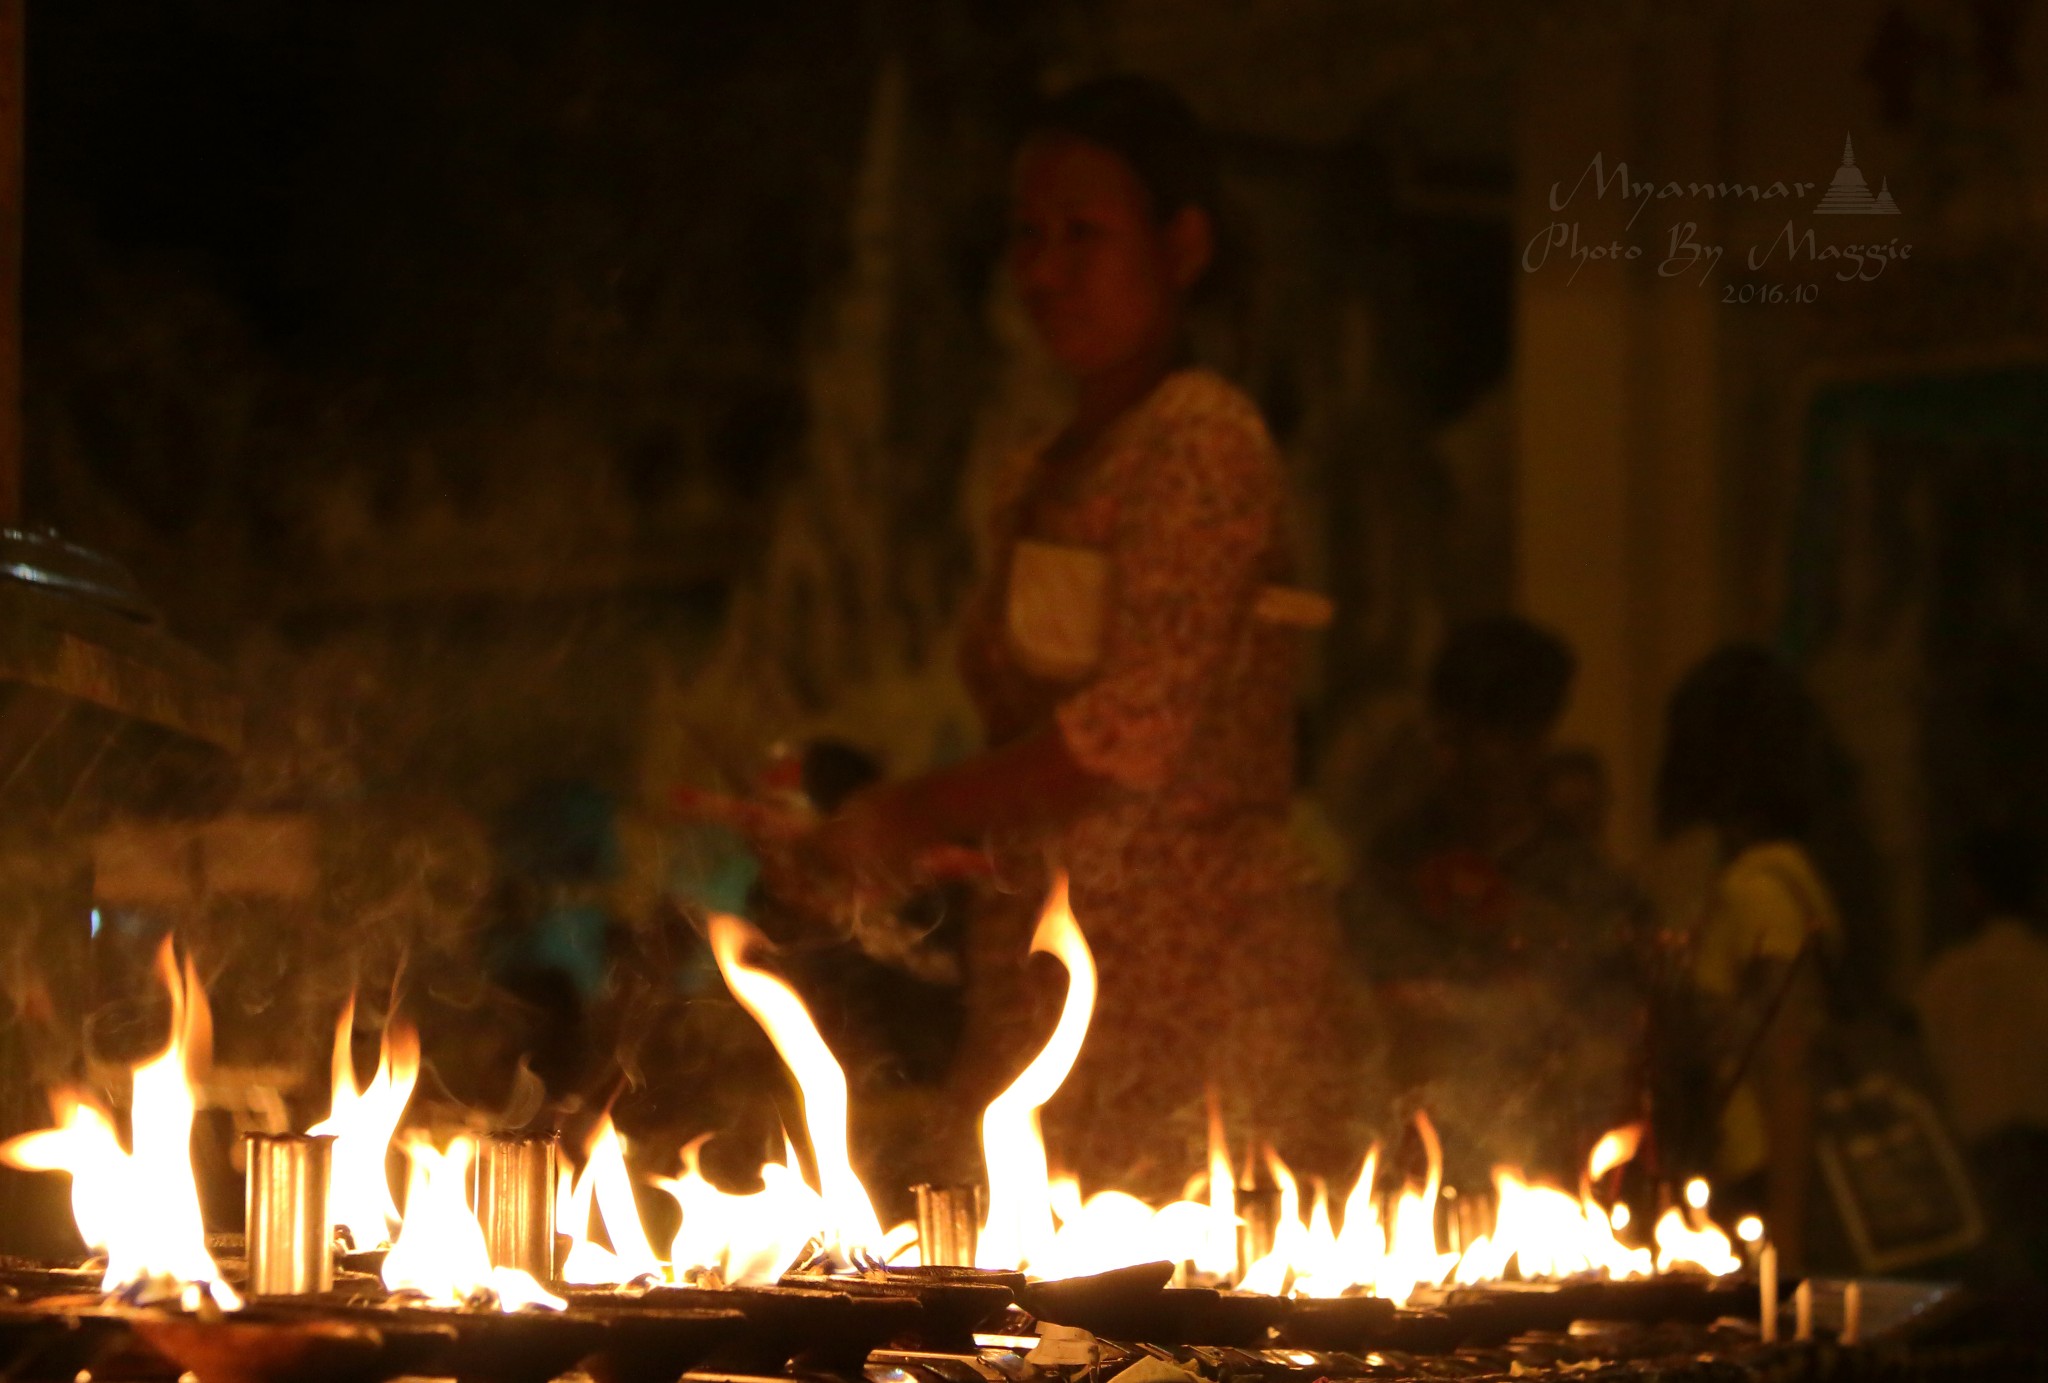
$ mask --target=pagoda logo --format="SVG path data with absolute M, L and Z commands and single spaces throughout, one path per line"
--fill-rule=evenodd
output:
M 1846 135 L 1841 164 L 1813 214 L 1842 215 L 1897 215 L 1901 212 L 1888 190 L 1888 181 L 1882 180 L 1878 191 L 1873 195 L 1861 170 L 1857 167 L 1852 141 Z

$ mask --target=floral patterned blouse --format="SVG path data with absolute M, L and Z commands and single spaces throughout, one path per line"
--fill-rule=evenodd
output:
M 1095 1186 L 1179 1193 L 1181 1177 L 1202 1164 L 1206 1090 L 1215 1089 L 1241 1156 L 1244 1138 L 1272 1139 L 1296 1164 L 1322 1164 L 1341 1064 L 1332 1024 L 1332 981 L 1341 955 L 1332 907 L 1286 833 L 1301 633 L 1257 616 L 1260 593 L 1289 574 L 1282 464 L 1253 402 L 1217 374 L 1192 368 L 1169 375 L 1075 464 L 1051 470 L 1040 454 L 1023 456 L 997 493 L 997 568 L 973 605 L 963 639 L 963 668 L 996 744 L 1054 723 L 1079 763 L 1114 786 L 1107 804 L 1018 853 L 1027 864 L 1013 898 L 977 920 L 970 958 L 970 1056 L 987 1056 L 977 1095 L 1006 1083 L 1038 1042 L 1064 985 L 1026 984 L 1022 966 L 1047 864 L 1069 871 L 1074 910 L 1098 962 L 1101 995 L 1079 1066 L 1045 1112 L 1051 1157 Z M 1090 668 L 1049 675 L 1016 638 L 1032 601 L 1072 599 L 1059 590 L 1037 596 L 1016 586 L 1020 542 L 1102 553 L 1098 652 Z

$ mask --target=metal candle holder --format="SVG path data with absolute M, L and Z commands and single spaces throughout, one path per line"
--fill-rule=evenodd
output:
M 921 1260 L 925 1265 L 974 1266 L 979 1226 L 985 1214 L 985 1192 L 980 1185 L 957 1185 L 945 1186 L 922 1184 L 913 1187 Z
M 332 1137 L 286 1133 L 246 1135 L 246 1247 L 250 1293 L 257 1296 L 306 1295 L 328 1292 L 333 1286 L 333 1239 L 330 1208 Z
M 476 1165 L 476 1213 L 493 1267 L 522 1269 L 541 1283 L 550 1282 L 555 1274 L 555 1198 L 559 1140 L 549 1135 L 496 1134 L 482 1139 Z

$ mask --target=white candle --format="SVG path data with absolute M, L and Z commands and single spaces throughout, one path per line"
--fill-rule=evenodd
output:
M 1760 1250 L 1758 1268 L 1761 1338 L 1766 1343 L 1776 1343 L 1778 1336 L 1778 1266 L 1775 1246 L 1766 1240 Z
M 1813 1334 L 1813 1313 L 1812 1284 L 1810 1279 L 1801 1281 L 1796 1288 L 1794 1296 L 1795 1304 L 1796 1340 L 1801 1343 L 1810 1342 Z
M 1843 1299 L 1843 1322 L 1838 1342 L 1845 1345 L 1853 1345 L 1859 1342 L 1861 1326 L 1862 1304 L 1862 1294 L 1860 1282 L 1852 1281 L 1845 1285 Z

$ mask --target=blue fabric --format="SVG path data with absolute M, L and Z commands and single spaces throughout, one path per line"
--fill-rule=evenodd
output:
M 554 907 L 540 917 L 522 949 L 521 961 L 536 969 L 554 969 L 568 975 L 586 1004 L 603 994 L 608 984 L 608 915 L 599 904 L 581 903 Z

